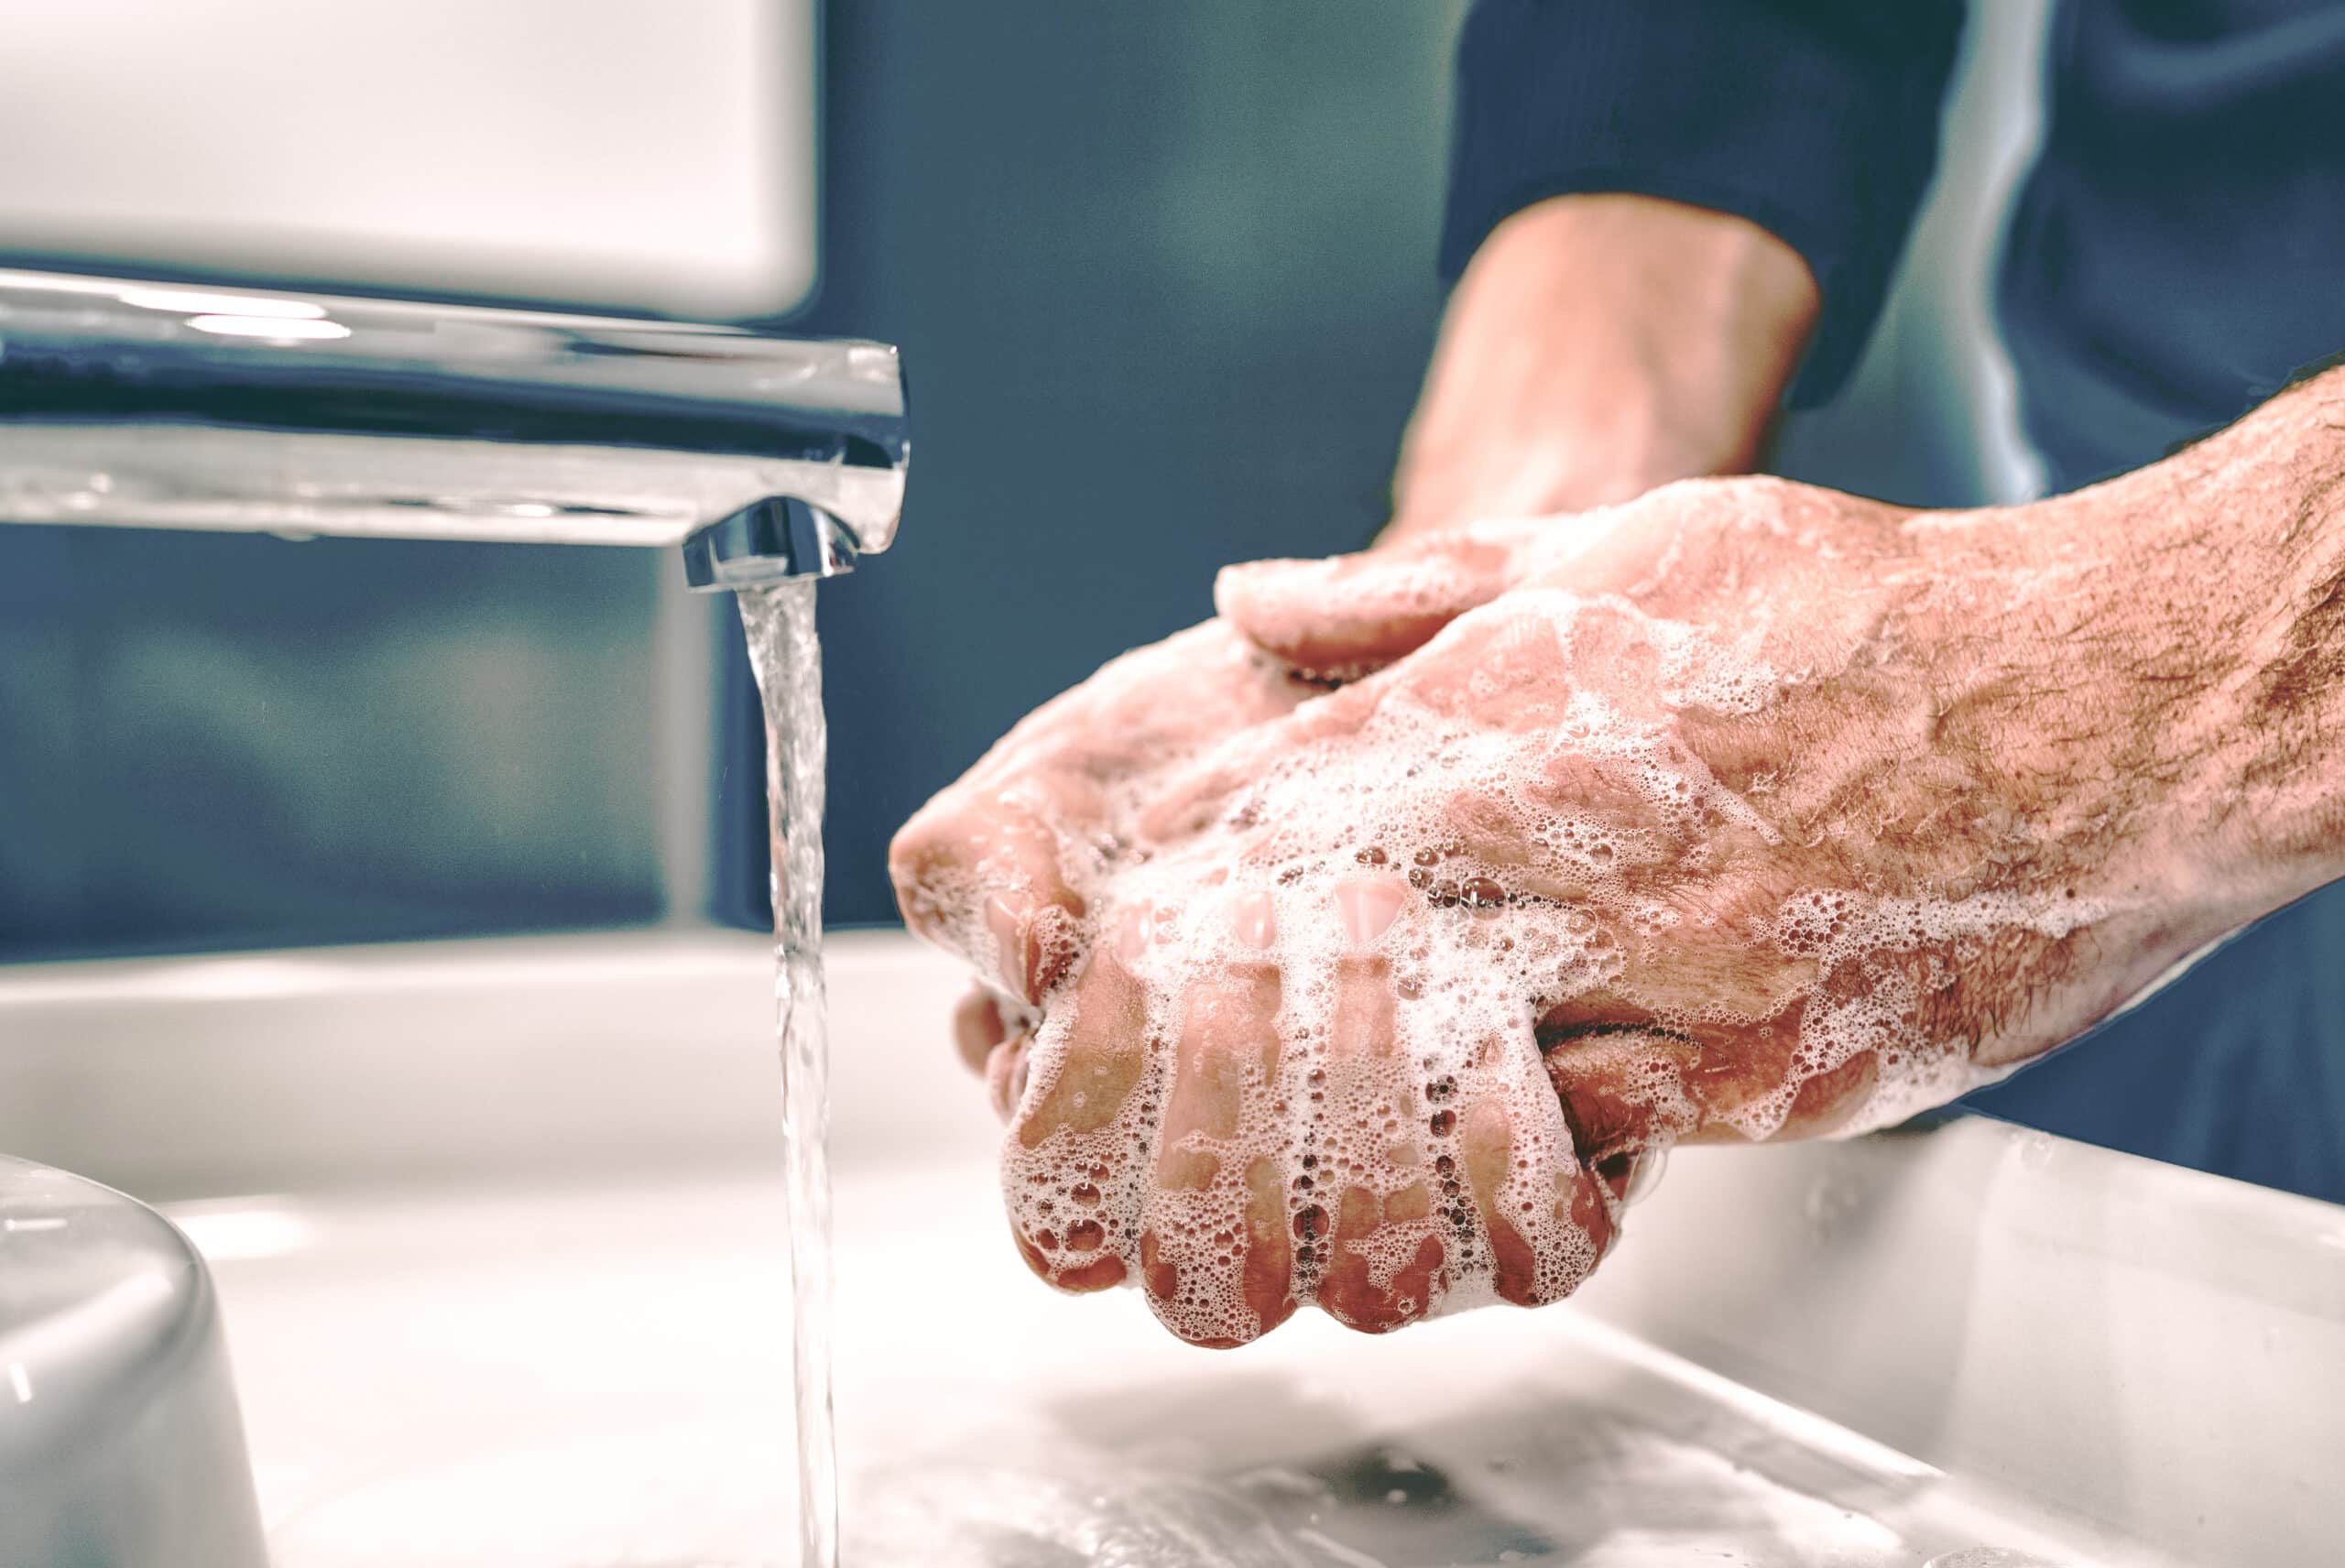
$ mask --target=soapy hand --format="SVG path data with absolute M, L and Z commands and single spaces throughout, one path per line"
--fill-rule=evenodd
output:
M 1076 958 L 1088 909 L 1081 887 L 1095 884 L 1131 855 L 1137 800 L 1154 779 L 1236 730 L 1284 714 L 1313 692 L 1216 621 L 1124 656 L 1025 719 L 898 834 L 889 855 L 902 912 L 911 931 L 969 959 L 984 978 L 955 1011 L 955 1042 L 972 1068 L 989 1072 L 997 1099 L 1004 1093 L 1010 1053 L 996 1051 L 1006 1039 L 1020 1040 L 1035 1005 L 1063 979 Z
M 1500 224 L 1480 248 L 1452 299 L 1393 481 L 1394 515 L 1383 540 L 1417 542 L 1476 518 L 1567 512 L 1625 499 L 1668 480 L 1737 469 L 1753 459 L 1816 310 L 1816 289 L 1796 253 L 1744 219 L 1635 194 L 1586 193 L 1538 201 Z M 1226 634 L 1201 629 L 1120 661 L 1097 682 L 1042 708 L 921 818 L 898 846 L 911 927 L 968 955 L 995 984 L 978 985 L 956 1010 L 953 1032 L 964 1059 L 1005 1091 L 999 1044 L 1018 1038 L 1032 1002 L 1065 970 L 1084 907 L 1069 881 L 1122 837 L 1140 782 L 1224 734 L 1282 713 L 1307 693 L 1243 668 Z
M 1019 748 L 989 761 L 909 827 L 895 863 L 908 913 L 1041 1007 L 991 1054 L 1007 1115 L 1004 1181 L 1019 1246 L 1037 1272 L 1072 1290 L 1137 1280 L 1171 1327 L 1201 1344 L 1242 1343 L 1309 1301 L 1371 1331 L 1477 1301 L 1546 1301 L 1573 1289 L 1612 1242 L 1632 1160 L 1678 1139 L 1764 1139 L 1874 1127 L 1948 1097 L 2070 1037 L 2211 939 L 2335 874 L 2338 817 L 2318 758 L 2336 629 L 2307 626 L 2339 598 L 2314 581 L 2338 525 L 2280 524 L 2293 495 L 2286 438 L 2230 436 L 2113 486 L 2012 511 L 1920 515 L 1772 480 L 1688 483 L 1567 525 L 1481 526 L 1368 557 L 1232 569 L 1216 624 L 1113 665 L 1063 703 L 1142 725 L 1120 749 L 1077 746 L 1032 808 L 1063 854 L 1053 866 L 954 836 L 976 799 L 1022 788 Z M 1245 658 L 1229 626 L 1277 658 L 1349 683 L 1318 693 Z M 1055 937 L 987 914 L 992 865 Z M 1211 684 L 1183 692 L 1178 670 L 1210 648 Z
M 1217 595 L 1228 620 L 1297 669 L 1371 675 L 1225 746 L 1166 791 L 1150 818 L 1153 843 L 1243 814 L 1292 825 L 1301 799 L 1267 800 L 1290 773 L 1309 788 L 1376 771 L 1378 755 L 1408 761 L 1358 790 L 1412 848 L 1416 896 L 1438 909 L 1461 899 L 1478 917 L 1456 961 L 1511 970 L 1583 1160 L 1685 1138 L 1772 1138 L 1881 1125 L 1954 1094 L 2072 1036 L 2239 917 L 2188 853 L 2214 832 L 2217 802 L 2176 760 L 2203 754 L 2203 714 L 2175 687 L 2171 617 L 2187 572 L 2158 582 L 2095 507 L 2061 505 L 1967 514 L 1918 514 L 1773 479 L 1681 484 L 1563 529 L 1545 523 L 1481 526 L 1376 556 L 1230 568 Z

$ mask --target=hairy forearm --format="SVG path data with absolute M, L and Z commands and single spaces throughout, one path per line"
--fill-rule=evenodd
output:
M 2074 586 L 2041 589 L 2018 625 L 1989 625 L 1983 635 L 2022 646 L 2034 637 L 2067 654 L 2046 663 L 2102 712 L 2077 727 L 2093 755 L 2062 753 L 2056 725 L 2009 738 L 2010 750 L 2087 783 L 2076 798 L 2122 811 L 2129 800 L 2155 801 L 2160 840 L 2174 846 L 2173 877 L 2218 925 L 2257 915 L 2345 873 L 2345 370 L 2333 370 L 2287 391 L 2239 422 L 2135 473 L 2032 509 L 2036 526 L 2018 528 L 2040 580 Z
M 2229 799 L 2215 812 L 2219 833 L 2273 866 L 2285 897 L 2297 896 L 2345 871 L 2345 369 L 2334 369 L 2291 388 L 2241 422 L 2176 454 L 2140 477 L 2162 481 L 2186 516 L 2204 516 L 2206 530 L 2230 549 L 2235 657 L 2224 685 L 2237 729 L 2223 747 Z

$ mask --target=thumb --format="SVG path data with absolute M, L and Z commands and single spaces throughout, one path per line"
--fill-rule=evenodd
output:
M 1454 618 L 1495 598 L 1520 581 L 1532 538 L 1546 525 L 1534 521 L 1474 525 L 1361 553 L 1318 560 L 1273 560 L 1223 568 L 1214 589 L 1217 610 L 1243 637 L 1306 677 L 1348 681 L 1403 657 L 1429 640 Z

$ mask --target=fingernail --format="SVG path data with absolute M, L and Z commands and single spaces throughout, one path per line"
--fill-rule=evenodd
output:
M 954 1038 L 959 1053 L 970 1069 L 982 1073 L 990 1051 L 1008 1032 L 997 1004 L 990 993 L 980 990 L 965 996 L 954 1009 L 952 1022 Z
M 1129 965 L 1138 961 L 1149 946 L 1155 920 L 1154 910 L 1151 903 L 1144 902 L 1120 909 L 1115 918 L 1110 949 L 1118 960 Z
M 1260 891 L 1239 896 L 1230 904 L 1229 918 L 1233 932 L 1240 943 L 1260 950 L 1269 948 L 1275 938 L 1275 917 L 1273 901 L 1269 891 Z
M 988 899 L 986 911 L 987 926 L 997 943 L 996 959 L 998 976 L 1013 996 L 1031 1002 L 1036 999 L 1031 993 L 1031 956 L 1028 948 L 1033 901 L 1023 895 L 995 894 Z
M 1392 924 L 1401 909 L 1404 893 L 1399 884 L 1385 878 L 1354 878 L 1336 885 L 1334 898 L 1352 948 L 1362 951 L 1373 946 Z
M 989 1097 L 998 1116 L 1006 1122 L 1013 1117 L 1024 1097 L 1029 1075 L 1028 1039 L 1020 1035 L 998 1043 L 989 1054 L 986 1066 L 986 1081 Z
M 1669 1146 L 1664 1143 L 1646 1148 L 1635 1156 L 1622 1194 L 1623 1208 L 1638 1203 L 1654 1190 L 1665 1171 Z

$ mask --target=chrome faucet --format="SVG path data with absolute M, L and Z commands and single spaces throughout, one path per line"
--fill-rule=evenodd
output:
M 898 352 L 887 343 L 788 339 L 736 328 L 0 270 L 0 522 L 115 525 L 361 537 L 682 546 L 688 584 L 709 592 L 846 572 L 857 557 L 889 549 L 900 520 L 909 453 Z

